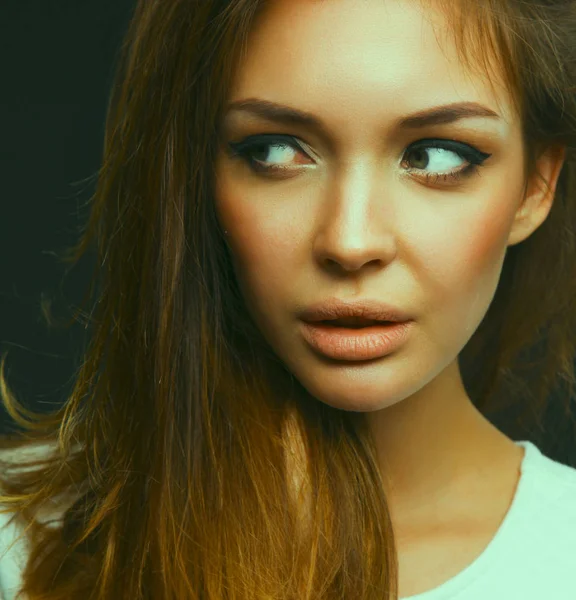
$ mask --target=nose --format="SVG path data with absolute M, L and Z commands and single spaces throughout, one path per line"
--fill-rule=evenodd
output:
M 324 212 L 315 232 L 314 249 L 315 257 L 324 268 L 339 269 L 346 272 L 355 272 L 369 265 L 375 268 L 382 268 L 394 260 L 397 253 L 397 242 L 394 227 L 394 208 L 390 195 L 383 192 L 382 187 L 375 183 L 377 177 L 368 177 L 365 170 L 349 176 L 347 180 L 329 190 L 330 197 L 326 200 Z

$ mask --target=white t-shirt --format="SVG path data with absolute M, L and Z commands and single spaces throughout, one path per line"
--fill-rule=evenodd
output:
M 546 456 L 530 441 L 520 441 L 516 444 L 525 448 L 520 477 L 513 501 L 498 531 L 479 557 L 455 576 L 435 588 L 419 594 L 405 597 L 400 600 L 576 600 L 576 469 L 553 460 Z
M 555 461 L 542 454 L 534 444 L 528 441 L 520 441 L 516 444 L 525 448 L 525 455 L 521 467 L 521 475 L 512 504 L 496 535 L 478 558 L 454 577 L 432 590 L 405 598 L 401 600 L 576 600 L 576 469 Z M 6 526 L 9 515 L 0 515 L 0 600 L 14 600 L 21 583 L 21 573 L 26 557 L 26 540 L 21 540 L 9 552 L 5 551 L 16 535 L 16 525 Z

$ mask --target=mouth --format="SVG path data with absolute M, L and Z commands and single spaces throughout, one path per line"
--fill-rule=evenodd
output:
M 398 349 L 403 345 L 410 335 L 413 325 L 412 321 L 387 321 L 362 319 L 362 322 L 351 322 L 350 318 L 342 319 L 321 320 L 310 322 L 304 322 L 300 332 L 308 345 L 315 352 L 329 358 L 341 361 L 365 361 L 385 356 Z
M 319 321 L 310 324 L 318 326 L 324 326 L 336 328 L 362 329 L 368 327 L 392 325 L 396 322 L 388 321 L 371 320 L 363 319 L 362 320 L 356 319 L 339 319 L 337 320 L 327 320 Z

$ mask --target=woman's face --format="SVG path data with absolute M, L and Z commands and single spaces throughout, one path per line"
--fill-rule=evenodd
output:
M 333 407 L 363 412 L 386 408 L 454 374 L 457 357 L 482 320 L 494 296 L 508 245 L 522 241 L 546 218 L 548 208 L 541 208 L 527 225 L 516 222 L 523 197 L 523 151 L 520 126 L 508 97 L 495 98 L 488 83 L 464 70 L 451 46 L 440 47 L 431 20 L 441 28 L 443 17 L 407 1 L 359 0 L 286 0 L 272 3 L 252 33 L 247 57 L 233 82 L 231 103 L 257 99 L 313 114 L 322 127 L 302 122 L 277 122 L 245 109 L 230 109 L 222 124 L 222 143 L 217 166 L 216 197 L 218 216 L 228 239 L 239 284 L 251 315 L 278 356 L 311 394 Z M 402 309 L 414 320 L 408 338 L 399 349 L 377 360 L 334 362 L 319 356 L 304 339 L 299 313 L 309 305 L 331 298 L 346 300 L 374 299 Z M 427 123 L 415 120 L 404 126 L 401 121 L 422 111 L 461 102 L 474 103 L 479 116 Z M 227 145 L 265 134 L 269 137 L 243 156 L 230 156 Z M 459 172 L 459 180 L 446 174 Z

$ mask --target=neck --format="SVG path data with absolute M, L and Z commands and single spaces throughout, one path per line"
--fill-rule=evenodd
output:
M 425 524 L 433 515 L 452 514 L 459 510 L 477 510 L 481 498 L 485 506 L 499 485 L 510 489 L 510 483 L 517 480 L 517 472 L 524 451 L 485 418 L 472 403 L 463 386 L 457 363 L 416 394 L 380 411 L 368 414 L 369 423 L 375 437 L 379 461 L 393 520 L 398 527 L 421 520 Z

